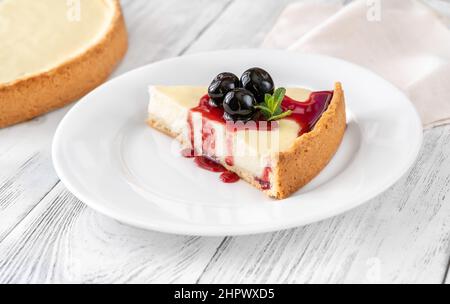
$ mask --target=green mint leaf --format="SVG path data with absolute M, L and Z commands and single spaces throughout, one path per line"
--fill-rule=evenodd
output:
M 281 114 L 273 116 L 268 119 L 268 121 L 272 121 L 281 119 L 291 115 L 293 111 L 289 110 L 285 112 L 282 112 Z
M 281 104 L 282 101 L 286 93 L 286 89 L 284 88 L 277 88 L 275 91 L 273 96 L 275 101 L 277 104 Z
M 282 113 L 281 104 L 284 98 L 286 91 L 287 90 L 283 88 L 279 88 L 275 91 L 274 96 L 275 103 L 274 106 L 274 113 L 277 113 L 274 115 L 278 115 L 281 111 Z
M 279 115 L 279 114 L 283 113 L 283 111 L 281 107 L 280 107 L 276 108 L 277 109 L 273 112 L 273 116 Z
M 260 109 L 267 120 L 268 119 L 272 116 L 272 114 L 271 110 L 267 107 L 263 105 L 258 105 L 260 106 L 255 106 L 255 108 Z
M 271 96 L 268 101 L 269 101 L 268 103 L 268 107 L 273 114 L 274 108 L 274 106 L 275 102 L 273 96 Z
M 269 101 L 269 100 L 272 96 L 269 94 L 265 94 L 264 99 L 264 103 L 267 105 Z
M 271 111 L 267 106 L 263 105 L 257 105 L 253 107 L 255 107 L 255 108 L 268 111 L 268 112 L 272 112 Z
M 260 109 L 263 114 L 268 121 L 278 120 L 288 116 L 292 114 L 292 111 L 283 112 L 281 105 L 286 93 L 286 88 L 279 88 L 275 90 L 274 95 L 265 94 L 263 103 L 254 107 Z

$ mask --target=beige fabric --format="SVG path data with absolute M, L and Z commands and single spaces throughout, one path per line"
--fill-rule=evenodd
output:
M 337 57 L 362 65 L 376 72 L 405 92 L 416 106 L 425 127 L 430 127 L 450 122 L 450 32 L 448 28 L 448 19 L 418 0 L 358 0 L 344 6 L 338 1 L 312 1 L 297 3 L 287 7 L 266 39 L 263 46 L 273 48 L 284 48 L 309 53 L 319 53 Z

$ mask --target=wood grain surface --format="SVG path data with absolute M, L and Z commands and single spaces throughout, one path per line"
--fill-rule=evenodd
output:
M 70 106 L 25 123 L 0 130 L 0 283 L 212 283 L 355 283 L 450 283 L 449 269 L 450 247 L 450 125 L 425 131 L 424 142 L 419 158 L 409 172 L 386 192 L 361 207 L 334 218 L 300 228 L 259 235 L 221 238 L 177 236 L 142 230 L 119 223 L 93 211 L 67 191 L 56 175 L 51 162 L 51 141 L 57 125 Z M 132 69 L 161 59 L 189 53 L 219 49 L 258 47 L 283 9 L 291 0 L 191 0 L 122 0 L 122 4 L 130 36 L 130 51 L 114 75 L 116 76 Z M 427 1 L 450 17 L 450 1 Z

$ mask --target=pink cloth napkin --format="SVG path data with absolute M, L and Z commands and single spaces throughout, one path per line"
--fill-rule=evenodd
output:
M 286 48 L 300 52 L 324 54 L 341 58 L 369 68 L 391 82 L 406 93 L 417 108 L 425 128 L 450 123 L 450 33 L 446 18 L 418 0 L 358 0 L 344 6 L 338 1 L 325 2 L 315 1 L 297 3 L 287 7 L 266 39 L 262 46 L 272 48 Z

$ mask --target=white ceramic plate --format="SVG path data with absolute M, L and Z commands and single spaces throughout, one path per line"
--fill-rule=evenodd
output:
M 267 232 L 308 224 L 339 214 L 363 203 L 385 190 L 404 174 L 416 158 L 421 144 L 422 134 L 421 123 L 413 107 L 404 94 L 380 77 L 365 69 L 337 59 L 314 55 L 304 55 L 283 51 L 261 50 L 231 50 L 190 55 L 158 62 L 132 71 L 105 84 L 94 91 L 73 107 L 58 127 L 53 144 L 53 160 L 58 175 L 71 192 L 92 208 L 115 219 L 138 227 L 173 233 L 195 235 L 234 235 Z M 168 84 L 207 85 L 216 74 L 223 71 L 231 71 L 237 74 L 252 66 L 261 66 L 270 72 L 278 86 L 302 86 L 317 90 L 330 90 L 335 81 L 342 81 L 346 96 L 348 115 L 348 127 L 342 144 L 334 158 L 318 177 L 300 191 L 280 202 L 267 198 L 259 191 L 241 181 L 235 184 L 221 184 L 217 174 L 197 168 L 192 161 L 179 156 L 177 145 L 168 137 L 147 127 L 145 123 L 148 98 L 147 87 L 151 84 Z

